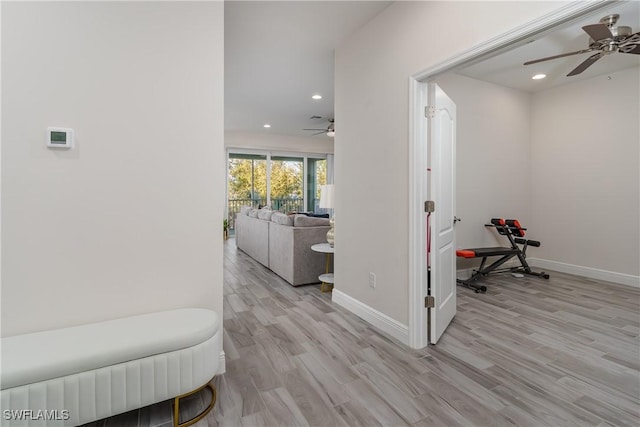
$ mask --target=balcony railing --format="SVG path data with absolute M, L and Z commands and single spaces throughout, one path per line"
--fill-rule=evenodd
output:
M 304 206 L 304 200 L 300 198 L 273 199 L 272 197 L 271 201 L 271 205 L 272 209 L 285 213 L 292 212 L 300 212 L 305 211 Z
M 251 199 L 247 198 L 245 199 L 229 199 L 228 204 L 228 221 L 230 230 L 235 230 L 235 217 L 237 212 L 239 212 L 242 206 L 250 206 L 257 208 L 266 205 L 266 199 Z M 300 212 L 305 211 L 304 206 L 304 200 L 301 198 L 287 198 L 277 199 L 271 198 L 271 208 L 284 213 L 293 212 Z M 317 201 L 315 201 L 314 205 L 317 205 Z
M 246 199 L 228 199 L 228 222 L 230 230 L 235 230 L 235 219 L 236 215 L 240 210 L 241 206 L 251 206 L 256 208 L 267 203 L 265 199 Z

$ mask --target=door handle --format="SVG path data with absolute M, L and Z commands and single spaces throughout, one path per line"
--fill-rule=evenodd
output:
M 454 225 L 458 222 L 462 221 L 462 219 L 457 217 L 458 216 L 454 216 L 454 217 L 453 221 Z

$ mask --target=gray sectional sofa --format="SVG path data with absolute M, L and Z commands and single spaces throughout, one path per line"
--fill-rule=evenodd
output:
M 326 235 L 329 228 L 329 220 L 325 218 L 315 218 L 299 214 L 289 215 L 267 209 L 254 209 L 244 206 L 236 216 L 235 225 L 235 234 L 237 247 L 294 286 L 319 282 L 318 276 L 325 272 L 326 264 L 326 254 L 311 251 L 311 245 L 326 242 Z

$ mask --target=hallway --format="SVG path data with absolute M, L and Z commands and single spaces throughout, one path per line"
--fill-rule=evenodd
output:
M 549 281 L 532 278 L 515 279 L 508 275 L 496 275 L 485 281 L 489 288 L 486 294 L 476 294 L 465 288 L 458 288 L 458 314 L 437 345 L 414 351 L 383 335 L 367 323 L 331 302 L 331 293 L 320 293 L 318 285 L 293 287 L 237 249 L 233 238 L 225 242 L 224 348 L 226 356 L 226 374 L 215 378 L 219 398 L 213 411 L 195 426 L 485 426 L 604 425 L 633 426 L 640 425 L 640 360 L 638 335 L 640 330 L 640 289 L 600 282 L 554 272 Z M 171 427 L 171 401 L 165 402 L 88 425 L 95 426 Z M 208 396 L 195 395 L 183 408 L 184 419 L 201 408 Z

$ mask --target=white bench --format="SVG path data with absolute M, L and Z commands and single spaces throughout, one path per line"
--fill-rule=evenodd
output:
M 218 371 L 221 336 L 218 314 L 210 310 L 190 308 L 160 312 L 73 327 L 1 338 L 2 362 L 0 373 L 0 385 L 1 425 L 6 426 L 74 426 L 101 419 L 170 399 L 175 399 L 174 414 L 174 425 L 178 425 L 179 400 L 208 386 L 212 391 L 212 403 L 197 419 L 202 418 L 215 405 L 216 393 L 210 382 Z

